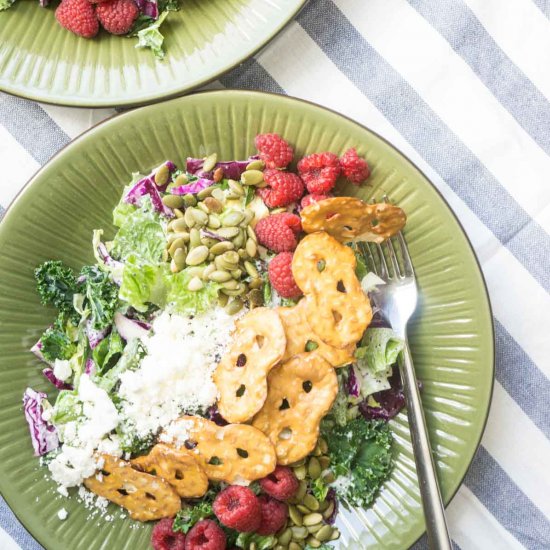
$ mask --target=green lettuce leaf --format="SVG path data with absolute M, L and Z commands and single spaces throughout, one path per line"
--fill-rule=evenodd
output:
M 0 11 L 6 10 L 12 6 L 15 2 L 15 0 L 0 0 Z
M 97 374 L 100 376 L 106 372 L 116 364 L 120 358 L 124 348 L 124 344 L 119 334 L 114 330 L 109 336 L 101 341 L 92 352 L 92 356 L 97 368 Z
M 61 390 L 59 393 L 53 408 L 53 412 L 51 418 L 52 424 L 57 425 L 64 424 L 71 421 L 75 421 L 82 416 L 82 403 L 78 397 L 76 390 Z
M 194 505 L 184 507 L 177 513 L 172 526 L 173 531 L 178 531 L 187 534 L 190 529 L 198 522 L 213 515 L 212 503 L 209 502 L 202 501 Z
M 166 264 L 162 265 L 140 265 L 138 259 L 134 256 L 128 257 L 124 268 L 121 285 L 119 291 L 119 297 L 137 310 L 143 312 L 149 308 L 149 304 L 153 304 L 159 307 L 164 307 L 168 290 L 167 281 L 170 275 L 168 266 Z
M 157 20 L 147 27 L 143 28 L 135 33 L 138 39 L 138 43 L 135 48 L 150 48 L 153 54 L 159 59 L 163 59 L 165 55 L 163 48 L 164 37 L 159 30 L 160 27 L 168 15 L 169 11 L 164 11 Z
M 104 374 L 95 372 L 93 380 L 96 385 L 109 393 L 116 387 L 122 373 L 128 370 L 135 370 L 139 365 L 146 352 L 144 347 L 139 339 L 134 339 L 129 342 L 123 350 L 120 358 L 113 367 L 108 370 L 103 369 Z
M 398 338 L 392 330 L 388 328 L 370 328 L 365 333 L 356 354 L 358 361 L 358 366 L 362 369 L 366 368 L 375 374 L 383 373 L 397 361 L 397 357 L 403 348 L 403 344 L 402 340 Z
M 188 268 L 174 275 L 170 274 L 167 278 L 167 282 L 168 292 L 166 297 L 166 301 L 169 311 L 180 314 L 196 314 L 206 311 L 216 303 L 220 284 L 211 282 L 204 285 L 202 289 L 198 291 L 191 291 L 187 288 L 192 277 Z

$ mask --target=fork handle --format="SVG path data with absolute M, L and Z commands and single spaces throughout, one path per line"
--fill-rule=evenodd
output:
M 434 550 L 452 550 L 452 545 L 449 535 L 444 508 L 437 478 L 433 456 L 430 444 L 420 395 L 418 387 L 413 363 L 406 337 L 403 354 L 404 360 L 400 366 L 400 370 L 407 407 L 413 450 L 426 524 L 429 547 Z

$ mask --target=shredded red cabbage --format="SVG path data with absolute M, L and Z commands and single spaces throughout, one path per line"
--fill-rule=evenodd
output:
M 156 20 L 159 14 L 157 0 L 136 0 L 136 3 L 141 13 Z
M 59 389 L 63 389 L 72 390 L 73 386 L 70 384 L 64 382 L 56 377 L 51 367 L 46 367 L 48 368 L 43 369 L 42 373 L 55 387 Z
M 120 276 L 115 276 L 116 268 L 122 268 L 124 264 L 121 262 L 112 258 L 108 252 L 107 248 L 103 242 L 99 241 L 97 248 L 98 255 L 102 259 L 106 266 L 110 267 L 114 269 L 112 276 L 113 276 L 113 280 L 116 284 L 120 285 L 122 281 Z
M 176 187 L 169 189 L 170 193 L 177 195 L 194 194 L 198 193 L 202 190 L 216 183 L 211 179 L 202 177 L 190 183 L 182 186 Z
M 246 160 L 225 161 L 217 163 L 214 169 L 222 167 L 223 171 L 223 178 L 238 180 L 246 169 L 246 167 L 251 161 L 259 159 L 259 155 L 255 155 Z M 187 157 L 186 168 L 188 173 L 202 177 L 212 179 L 213 171 L 207 172 L 201 171 L 204 163 L 204 159 L 202 159 Z
M 169 208 L 162 203 L 162 198 L 157 187 L 152 178 L 149 176 L 136 183 L 129 191 L 124 198 L 124 202 L 138 206 L 141 202 L 141 198 L 146 195 L 150 196 L 153 207 L 157 211 L 168 217 L 174 217 L 173 210 Z
M 329 502 L 333 502 L 334 504 L 334 508 L 332 513 L 326 520 L 327 523 L 331 525 L 335 523 L 338 512 L 338 500 L 336 496 L 336 491 L 332 488 L 330 488 L 327 494 L 326 500 Z
M 141 321 L 131 319 L 117 312 L 114 317 L 114 323 L 118 332 L 123 339 L 127 341 L 137 338 L 143 337 L 147 335 L 151 327 L 151 325 Z
M 354 397 L 360 397 L 360 385 L 358 377 L 353 366 L 348 370 L 348 377 L 346 387 L 347 392 L 349 396 Z
M 388 421 L 396 416 L 402 409 L 405 405 L 405 399 L 401 379 L 399 373 L 398 368 L 394 366 L 394 371 L 392 375 L 389 379 L 390 385 L 390 389 L 378 392 L 372 395 L 373 399 L 379 403 L 381 407 L 373 407 L 368 405 L 367 401 L 363 401 L 359 406 L 360 413 L 368 420 L 377 419 Z
M 42 353 L 42 342 L 39 340 L 30 350 L 39 360 L 51 366 L 52 366 L 52 363 L 46 360 Z
M 84 370 L 85 374 L 91 375 L 95 374 L 96 369 L 96 365 L 92 358 L 88 358 L 86 361 Z
M 55 427 L 45 421 L 42 417 L 43 410 L 42 401 L 47 397 L 46 393 L 33 391 L 31 388 L 26 388 L 23 398 L 24 413 L 30 430 L 31 440 L 34 450 L 35 456 L 41 456 L 55 449 L 59 446 L 59 440 Z
M 104 328 L 106 329 L 98 330 L 94 329 L 90 320 L 86 321 L 85 329 L 86 335 L 87 335 L 90 347 L 92 350 L 96 348 L 103 339 L 108 335 L 110 331 L 110 327 Z
M 207 237 L 220 241 L 225 241 L 229 239 L 223 237 L 216 233 L 205 229 L 201 229 L 200 232 L 200 236 L 203 237 Z

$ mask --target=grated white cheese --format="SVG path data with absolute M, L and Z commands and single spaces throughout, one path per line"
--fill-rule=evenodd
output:
M 212 377 L 218 361 L 229 340 L 234 318 L 217 307 L 197 317 L 191 318 L 163 313 L 153 323 L 152 334 L 142 340 L 147 352 L 138 369 L 124 372 L 121 376 L 119 394 L 122 399 L 121 414 L 135 429 L 138 436 L 145 437 L 167 426 L 184 412 L 195 413 L 205 410 L 215 402 L 218 393 Z
M 53 373 L 55 377 L 64 382 L 71 376 L 72 372 L 71 366 L 69 360 L 64 360 L 56 359 L 54 363 L 53 369 Z
M 64 520 L 68 517 L 68 513 L 66 509 L 65 508 L 61 508 L 58 512 L 57 515 L 59 519 L 63 521 Z
M 194 423 L 191 421 L 185 421 L 181 420 L 177 422 L 173 422 L 167 426 L 161 434 L 159 438 L 160 441 L 174 444 L 177 448 L 181 448 L 190 437 L 189 430 L 193 427 Z

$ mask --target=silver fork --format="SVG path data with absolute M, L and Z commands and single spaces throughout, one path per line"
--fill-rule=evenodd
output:
M 430 548 L 438 550 L 452 550 L 445 514 L 437 477 L 413 363 L 407 339 L 407 324 L 417 305 L 417 286 L 413 267 L 405 240 L 401 232 L 395 237 L 401 251 L 403 268 L 399 264 L 394 244 L 390 238 L 382 245 L 371 243 L 357 243 L 364 258 L 376 274 L 387 283 L 377 287 L 377 291 L 373 293 L 373 300 L 395 332 L 404 342 L 403 360 L 400 365 L 400 371 L 406 402 L 414 455 L 425 517 L 428 540 Z M 389 262 L 385 258 L 382 246 L 386 249 Z

